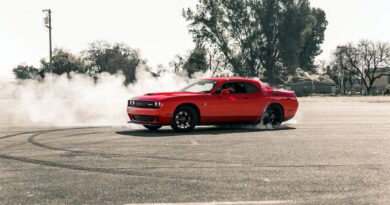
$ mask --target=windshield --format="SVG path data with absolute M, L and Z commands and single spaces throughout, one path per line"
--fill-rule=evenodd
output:
M 216 81 L 207 80 L 203 80 L 195 83 L 191 84 L 188 86 L 180 90 L 180 91 L 185 92 L 197 92 L 210 93 L 210 92 L 214 87 L 217 83 Z

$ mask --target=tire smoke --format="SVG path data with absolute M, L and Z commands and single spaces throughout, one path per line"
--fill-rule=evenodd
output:
M 99 74 L 96 82 L 90 77 L 84 75 L 73 73 L 69 77 L 65 74 L 60 76 L 56 75 L 47 75 L 44 80 L 38 82 L 34 80 L 26 80 L 14 82 L 0 83 L 0 107 L 1 111 L 0 124 L 7 124 L 13 126 L 118 126 L 127 125 L 128 118 L 126 110 L 127 100 L 131 97 L 151 92 L 168 91 L 174 91 L 179 89 L 189 83 L 190 79 L 175 74 L 171 72 L 165 72 L 158 77 L 154 77 L 144 69 L 138 69 L 137 78 L 136 82 L 127 86 L 123 84 L 125 77 L 121 74 L 111 75 L 107 73 Z M 194 79 L 201 77 L 206 77 L 209 73 L 202 73 L 197 75 Z
M 134 96 L 141 95 L 152 92 L 175 91 L 185 86 L 192 81 L 211 76 L 210 72 L 202 73 L 196 73 L 193 80 L 171 72 L 164 72 L 158 77 L 154 77 L 147 71 L 143 68 L 139 68 L 137 74 L 137 81 L 127 86 L 124 85 L 125 77 L 121 74 L 112 75 L 107 73 L 98 74 L 96 82 L 93 78 L 80 74 L 75 73 L 60 75 L 47 75 L 42 81 L 28 80 L 0 82 L 0 127 L 17 126 L 17 127 L 30 126 L 116 126 L 138 127 L 136 125 L 128 124 L 128 118 L 126 110 L 128 99 Z M 266 125 L 262 122 L 255 126 L 233 126 L 248 129 L 273 129 L 271 125 Z M 297 124 L 300 117 L 299 112 L 295 118 L 283 124 L 288 125 Z

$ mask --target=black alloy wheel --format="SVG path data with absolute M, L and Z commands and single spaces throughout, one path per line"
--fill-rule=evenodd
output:
M 163 126 L 153 125 L 143 125 L 144 127 L 150 130 L 155 131 L 161 128 Z
M 194 108 L 190 106 L 185 105 L 176 109 L 172 121 L 171 126 L 175 131 L 182 132 L 188 132 L 192 130 L 194 128 L 198 121 L 198 117 L 197 113 Z
M 263 121 L 264 125 L 266 125 L 271 124 L 272 128 L 276 129 L 280 127 L 283 121 L 283 111 L 281 107 L 276 105 L 272 105 L 268 107 L 267 108 L 264 114 Z

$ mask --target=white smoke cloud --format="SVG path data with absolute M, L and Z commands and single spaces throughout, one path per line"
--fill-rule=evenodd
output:
M 41 83 L 34 80 L 27 80 L 16 82 L 6 82 L 0 83 L 0 102 L 1 116 L 0 123 L 5 123 L 16 126 L 32 125 L 45 126 L 84 126 L 99 125 L 115 126 L 126 125 L 128 120 L 126 109 L 128 99 L 134 96 L 141 95 L 146 93 L 164 91 L 174 91 L 180 89 L 189 83 L 189 79 L 175 74 L 171 72 L 164 72 L 161 76 L 156 78 L 152 77 L 150 73 L 140 68 L 137 74 L 137 81 L 125 87 L 123 83 L 125 79 L 122 74 L 111 75 L 107 73 L 98 74 L 98 81 L 96 82 L 91 78 L 84 75 L 73 73 L 69 79 L 66 74 L 61 76 L 53 75 L 48 75 Z M 205 78 L 209 73 L 198 74 Z
M 56 75 L 47 75 L 43 81 L 38 82 L 35 80 L 11 81 L 0 81 L 0 126 L 129 126 L 127 123 L 129 119 L 126 112 L 127 100 L 131 97 L 153 92 L 170 91 L 175 91 L 185 86 L 192 81 L 211 76 L 211 72 L 201 73 L 196 73 L 192 80 L 188 78 L 168 71 L 162 73 L 159 77 L 155 78 L 143 68 L 139 68 L 137 74 L 137 81 L 127 86 L 123 84 L 125 77 L 121 74 L 111 75 L 107 73 L 99 74 L 96 82 L 90 77 L 80 74 L 72 73 L 70 78 L 65 74 L 60 76 Z M 259 129 L 273 129 L 271 127 L 261 123 L 254 127 L 243 126 L 244 128 Z M 300 117 L 299 112 L 296 117 L 284 124 L 288 125 L 297 124 Z

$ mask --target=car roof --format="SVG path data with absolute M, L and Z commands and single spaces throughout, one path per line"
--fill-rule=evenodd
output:
M 230 81 L 236 81 L 249 82 L 258 83 L 261 81 L 257 79 L 246 78 L 240 77 L 228 77 L 226 78 L 204 78 L 204 80 L 209 80 L 221 82 Z

